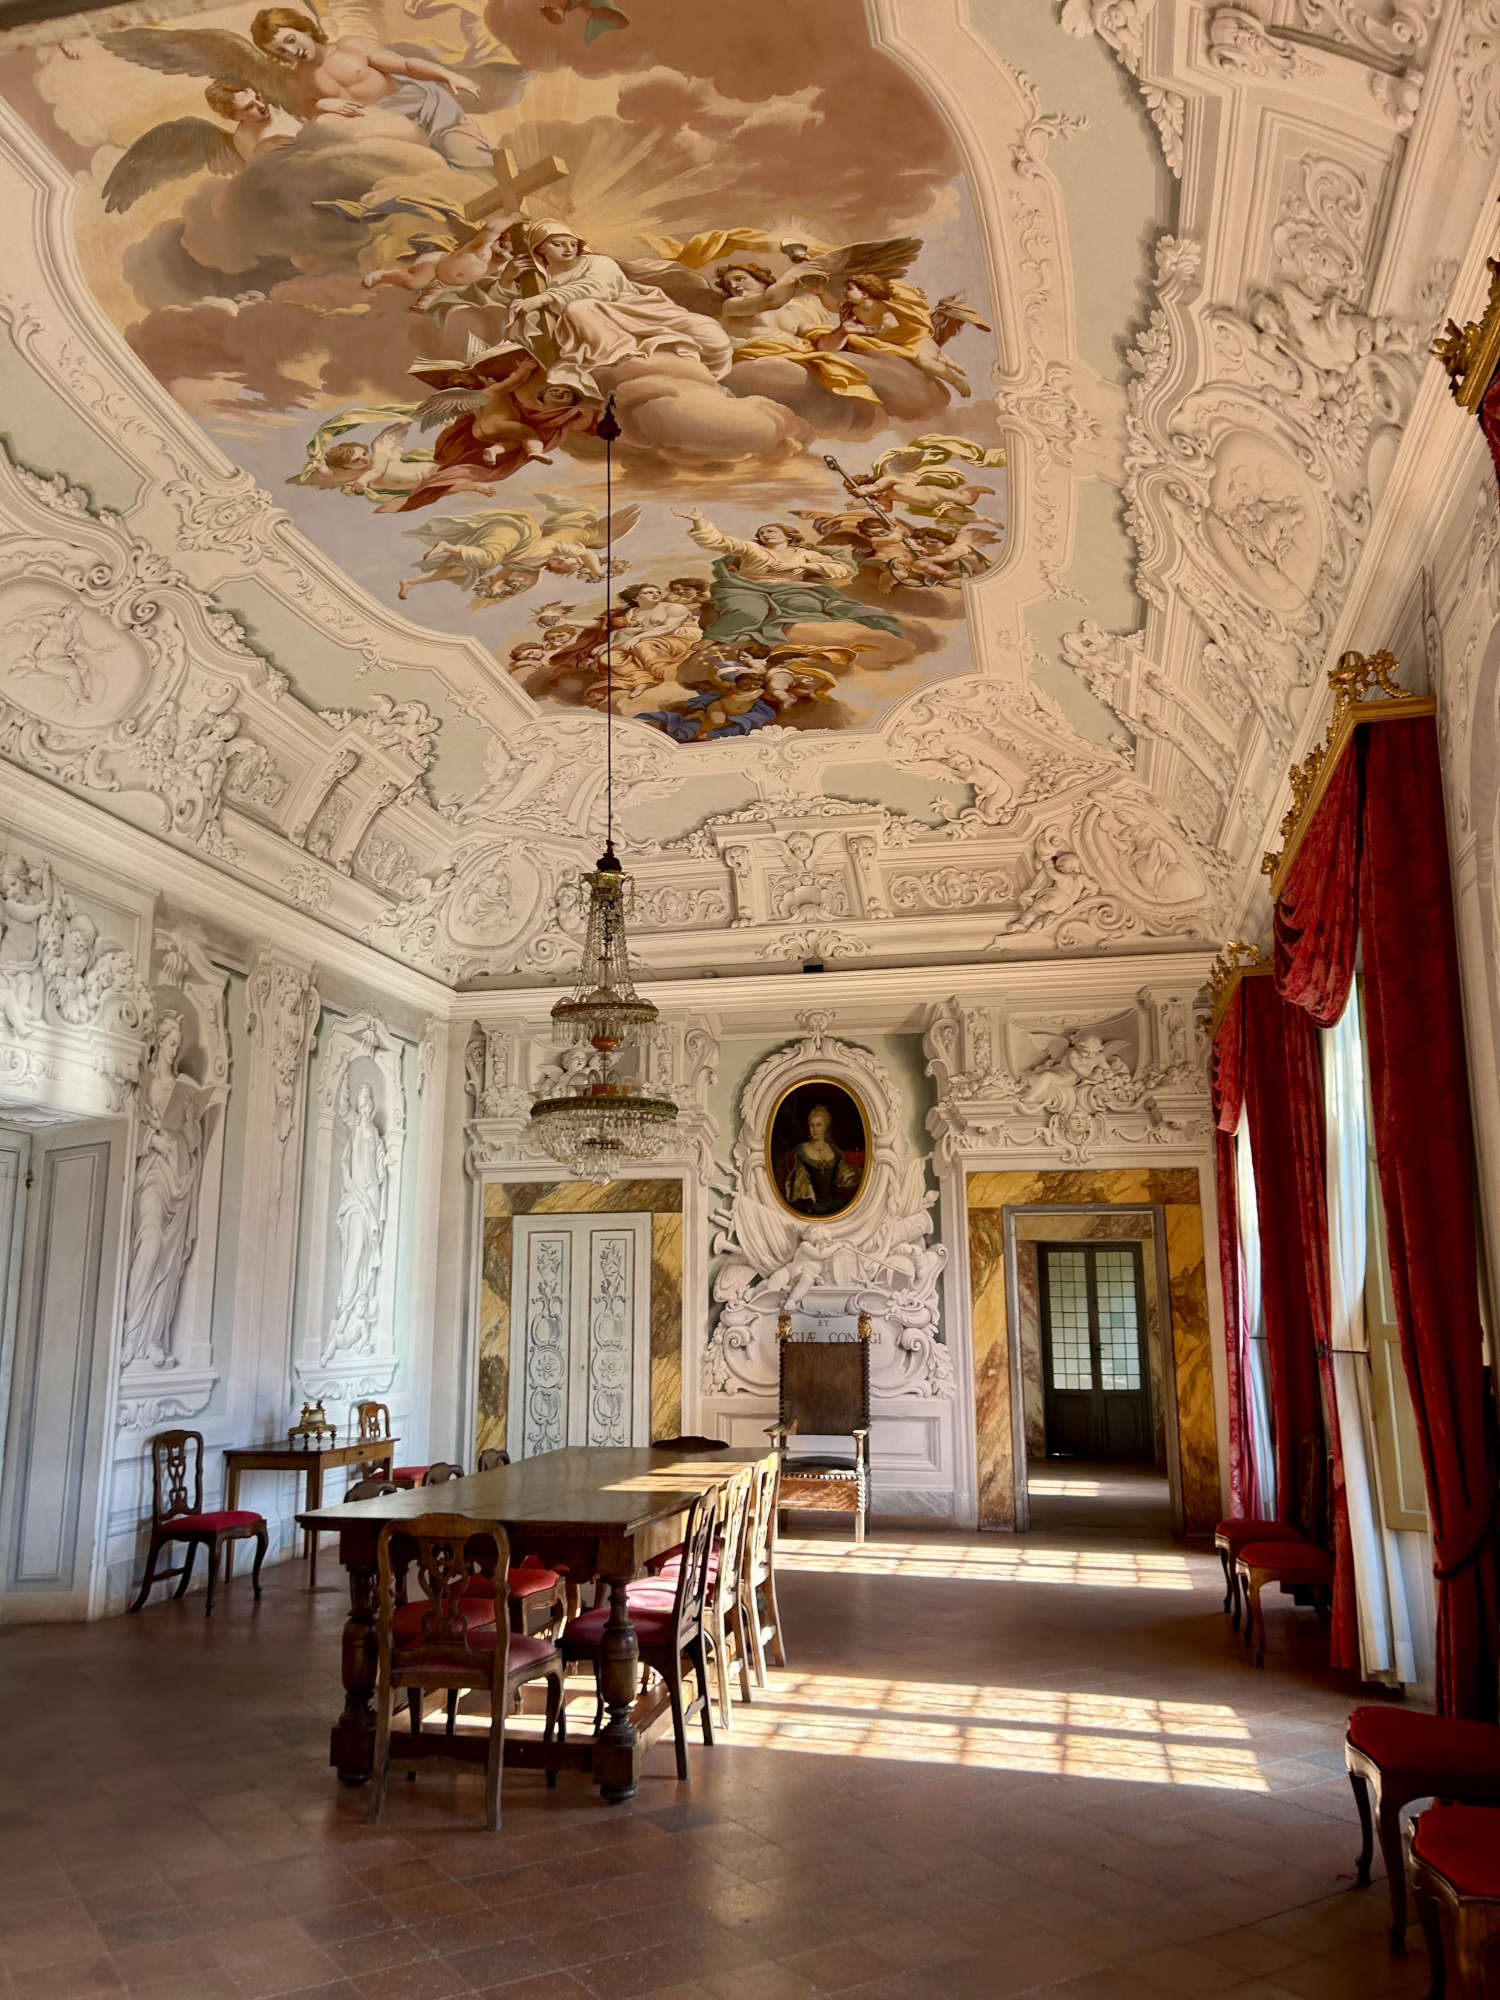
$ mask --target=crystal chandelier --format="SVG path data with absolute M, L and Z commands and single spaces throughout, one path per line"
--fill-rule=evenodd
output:
M 613 849 L 612 742 L 612 444 L 620 433 L 611 399 L 597 430 L 605 444 L 605 589 L 606 845 L 596 867 L 579 878 L 587 893 L 587 921 L 581 961 L 572 992 L 550 1010 L 560 1042 L 590 1053 L 578 1067 L 565 1066 L 560 1092 L 540 1097 L 532 1104 L 529 1124 L 536 1144 L 577 1178 L 601 1182 L 611 1180 L 629 1160 L 649 1159 L 659 1152 L 676 1122 L 677 1105 L 667 1097 L 646 1094 L 639 1085 L 614 1073 L 621 1054 L 658 1019 L 658 1009 L 635 992 L 625 931 L 630 882 Z

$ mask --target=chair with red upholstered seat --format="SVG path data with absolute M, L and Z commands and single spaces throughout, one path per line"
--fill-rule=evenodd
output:
M 651 1449 L 685 1455 L 694 1455 L 705 1452 L 713 1452 L 729 1450 L 728 1439 L 691 1435 L 670 1436 L 651 1440 Z
M 175 1597 L 182 1598 L 188 1586 L 200 1544 L 208 1549 L 209 1565 L 205 1617 L 213 1613 L 221 1547 L 225 1549 L 225 1581 L 232 1574 L 232 1544 L 251 1537 L 257 1544 L 251 1579 L 256 1599 L 261 1596 L 260 1576 L 269 1538 L 264 1517 L 248 1510 L 203 1511 L 203 1437 L 196 1431 L 176 1429 L 158 1433 L 148 1441 L 153 1487 L 151 1535 L 145 1573 L 138 1593 L 128 1610 L 140 1611 L 154 1583 L 180 1577 Z M 187 1544 L 181 1566 L 157 1573 L 159 1550 L 176 1540 Z
M 741 1590 L 741 1612 L 750 1645 L 756 1685 L 767 1688 L 766 1651 L 768 1643 L 775 1665 L 783 1670 L 787 1664 L 775 1583 L 775 1549 L 779 1512 L 780 1465 L 776 1460 L 765 1460 L 755 1468 L 753 1497 L 746 1543 L 744 1577 Z
M 1438 1804 L 1429 1808 L 1406 1825 L 1406 1849 L 1414 1895 L 1428 1945 L 1432 1971 L 1430 2000 L 1443 2000 L 1452 1982 L 1454 2000 L 1481 2000 L 1495 1988 L 1486 1979 L 1487 1963 L 1500 1932 L 1500 1811 L 1482 1805 Z
M 630 1616 L 636 1635 L 641 1664 L 659 1674 L 667 1686 L 673 1720 L 677 1774 L 681 1781 L 689 1777 L 685 1724 L 699 1714 L 704 1742 L 712 1747 L 713 1737 L 704 1627 L 711 1554 L 718 1509 L 717 1494 L 701 1494 L 690 1507 L 676 1579 L 646 1578 L 627 1586 Z M 586 1661 L 593 1667 L 598 1688 L 609 1606 L 601 1604 L 571 1620 L 560 1643 L 564 1661 Z M 690 1703 L 684 1703 L 684 1660 L 694 1671 L 698 1691 Z M 596 1732 L 604 1711 L 601 1691 L 596 1709 Z
M 464 1477 L 463 1467 L 456 1462 L 436 1461 L 427 1466 L 423 1471 L 418 1484 L 423 1487 L 438 1486 Z
M 1401 1838 L 1401 1810 L 1416 1799 L 1434 1797 L 1480 1806 L 1500 1806 L 1500 1726 L 1439 1716 L 1395 1705 L 1365 1704 L 1352 1711 L 1345 1738 L 1345 1759 L 1360 1819 L 1362 1843 L 1357 1865 L 1358 1883 L 1369 1885 L 1374 1836 L 1377 1831 L 1387 1872 L 1391 1905 L 1391 1949 L 1402 1953 L 1408 1921 Z
M 715 1538 L 709 1561 L 709 1580 L 705 1611 L 705 1625 L 716 1668 L 721 1722 L 726 1731 L 732 1728 L 730 1669 L 732 1654 L 738 1661 L 742 1699 L 751 1701 L 749 1637 L 745 1611 L 745 1554 L 754 1490 L 755 1467 L 749 1467 L 719 1488 L 719 1509 Z M 680 1545 L 647 1566 L 657 1580 L 675 1582 L 682 1561 L 684 1548 Z
M 1241 1604 L 1237 1565 L 1240 1552 L 1248 1543 L 1275 1541 L 1305 1542 L 1316 1541 L 1321 1512 L 1320 1490 L 1323 1443 L 1315 1435 L 1304 1438 L 1300 1446 L 1299 1485 L 1293 1519 L 1285 1521 L 1261 1517 L 1229 1517 L 1215 1524 L 1214 1543 L 1225 1575 L 1224 1611 L 1230 1616 L 1233 1629 L 1239 1628 Z
M 480 1474 L 509 1466 L 511 1461 L 509 1453 L 501 1448 L 490 1447 L 479 1451 L 475 1470 Z
M 368 1824 L 380 1822 L 392 1754 L 392 1723 L 397 1689 L 411 1692 L 413 1735 L 421 1735 L 421 1696 L 427 1690 L 483 1690 L 489 1695 L 490 1721 L 486 1761 L 486 1827 L 498 1830 L 506 1719 L 513 1700 L 527 1683 L 544 1677 L 548 1683 L 545 1738 L 564 1731 L 562 1661 L 552 1640 L 512 1633 L 507 1621 L 495 1619 L 495 1599 L 476 1596 L 470 1588 L 480 1577 L 492 1582 L 509 1569 L 509 1545 L 505 1527 L 459 1515 L 427 1514 L 408 1521 L 387 1522 L 377 1543 L 376 1646 L 376 1734 Z M 406 1588 L 407 1572 L 414 1566 L 422 1594 L 411 1598 Z
M 1333 1558 L 1329 1552 L 1312 1544 L 1284 1541 L 1249 1542 L 1240 1550 L 1235 1569 L 1246 1599 L 1245 1646 L 1253 1647 L 1256 1667 L 1264 1667 L 1266 1643 L 1262 1590 L 1267 1583 L 1278 1583 L 1284 1591 L 1311 1596 L 1322 1617 L 1332 1612 Z

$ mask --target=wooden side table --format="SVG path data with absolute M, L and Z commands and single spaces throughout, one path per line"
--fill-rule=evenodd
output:
M 224 1455 L 226 1460 L 226 1510 L 238 1508 L 241 1475 L 248 1471 L 296 1472 L 305 1475 L 305 1514 L 322 1507 L 324 1470 L 357 1464 L 384 1469 L 388 1478 L 399 1436 L 393 1434 L 384 1438 L 360 1440 L 318 1449 L 305 1449 L 284 1444 L 227 1448 Z M 319 1539 L 317 1530 L 305 1530 L 310 1563 L 309 1589 L 316 1589 Z

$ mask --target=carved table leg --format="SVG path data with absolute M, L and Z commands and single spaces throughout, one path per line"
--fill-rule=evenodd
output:
M 626 1576 L 604 1578 L 610 1592 L 609 1618 L 601 1641 L 601 1689 L 609 1717 L 594 1746 L 594 1774 L 606 1802 L 619 1803 L 635 1795 L 639 1735 L 631 1716 L 639 1679 L 638 1641 L 629 1614 Z
M 377 1665 L 375 1629 L 376 1578 L 373 1562 L 369 1567 L 346 1561 L 350 1584 L 351 1609 L 342 1638 L 341 1668 L 345 1697 L 344 1708 L 331 1734 L 330 1761 L 336 1768 L 341 1782 L 354 1786 L 368 1781 L 372 1774 L 375 1725 L 373 1702 Z
M 308 1464 L 307 1470 L 307 1488 L 306 1511 L 310 1512 L 321 1508 L 323 1501 L 323 1484 L 321 1459 Z M 309 1590 L 316 1590 L 319 1548 L 321 1537 L 317 1530 L 312 1530 L 307 1534 L 310 1545 L 310 1561 Z

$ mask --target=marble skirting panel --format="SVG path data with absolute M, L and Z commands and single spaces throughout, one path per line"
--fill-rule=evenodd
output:
M 1166 1238 L 1168 1310 L 1175 1380 L 1177 1436 L 1185 1530 L 1192 1535 L 1210 1532 L 1219 1514 L 1219 1486 L 1199 1178 L 1194 1169 L 1140 1168 L 1093 1171 L 1041 1171 L 975 1172 L 966 1177 L 976 1427 L 978 1524 L 984 1528 L 1015 1527 L 1015 1486 L 1004 1227 L 1006 1209 L 1046 1205 L 1161 1206 Z M 1111 1217 L 1027 1218 L 1030 1239 L 1067 1234 L 1072 1223 L 1092 1224 L 1100 1234 L 1113 1233 Z M 1148 1258 L 1148 1287 L 1155 1288 L 1154 1259 Z M 1152 1369 L 1159 1388 L 1161 1342 Z M 1033 1251 L 1031 1311 L 1035 1314 Z M 1025 1400 L 1025 1375 L 1017 1390 Z
M 485 1183 L 480 1251 L 478 1392 L 476 1408 L 475 1453 L 490 1447 L 506 1448 L 509 1388 L 512 1220 L 517 1216 L 536 1214 L 624 1213 L 652 1215 L 652 1264 L 650 1290 L 651 1418 L 653 1436 L 677 1434 L 681 1426 L 682 1380 L 682 1185 L 678 1179 L 653 1178 L 596 1184 L 588 1182 L 489 1182 Z

